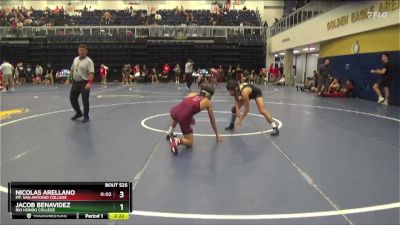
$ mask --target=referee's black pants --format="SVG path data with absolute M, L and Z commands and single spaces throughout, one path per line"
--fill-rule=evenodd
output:
M 70 100 L 71 104 L 77 115 L 82 115 L 79 104 L 78 99 L 80 94 L 82 94 L 82 100 L 84 109 L 84 113 L 83 114 L 84 118 L 89 118 L 89 97 L 90 89 L 88 90 L 85 88 L 87 83 L 86 79 L 83 81 L 74 81 L 72 82 L 72 86 L 70 92 Z
M 187 88 L 190 89 L 193 81 L 192 73 L 185 73 L 185 77 L 187 84 Z

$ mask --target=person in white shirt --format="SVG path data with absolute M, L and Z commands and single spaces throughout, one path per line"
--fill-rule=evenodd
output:
M 83 116 L 82 122 L 85 123 L 89 121 L 89 98 L 90 90 L 93 84 L 94 74 L 94 64 L 92 60 L 87 56 L 88 48 L 86 44 L 80 44 L 78 50 L 79 56 L 75 58 L 71 67 L 71 71 L 69 79 L 65 82 L 68 84 L 72 81 L 72 85 L 70 93 L 70 101 L 72 106 L 76 113 L 70 120 L 76 120 Z M 82 94 L 82 100 L 84 108 L 83 115 L 81 111 L 78 100 L 80 94 Z
M 189 58 L 188 57 L 187 63 L 185 65 L 185 77 L 187 84 L 186 90 L 187 89 L 189 92 L 192 84 L 193 78 L 192 79 L 193 67 L 193 63 L 191 59 Z
M 41 84 L 42 82 L 43 68 L 39 65 L 37 65 L 35 69 L 35 75 L 36 75 L 33 81 L 33 84 Z
M 6 88 L 6 90 L 10 90 L 12 93 L 14 90 L 13 73 L 14 68 L 9 62 L 5 61 L 0 65 L 0 69 L 3 75 L 3 86 L 7 87 Z

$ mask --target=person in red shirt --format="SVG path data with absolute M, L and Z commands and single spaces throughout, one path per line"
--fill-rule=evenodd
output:
M 272 80 L 273 73 L 274 67 L 274 66 L 271 62 L 268 72 L 269 72 L 269 78 L 271 82 Z
M 188 147 L 192 147 L 193 143 L 193 131 L 192 126 L 195 122 L 193 116 L 203 110 L 207 109 L 212 127 L 214 131 L 216 136 L 216 140 L 219 142 L 223 141 L 223 139 L 220 135 L 217 126 L 211 102 L 211 99 L 214 93 L 214 89 L 211 87 L 203 85 L 201 89 L 200 93 L 191 93 L 180 103 L 171 109 L 170 113 L 171 119 L 171 124 L 170 128 L 168 132 L 167 139 L 170 143 L 171 150 L 174 155 L 178 154 L 177 145 L 184 145 Z M 181 129 L 183 136 L 182 138 L 177 138 L 173 133 L 175 128 L 178 123 Z
M 140 76 L 140 68 L 139 64 L 137 64 L 132 68 L 132 72 L 133 76 L 132 77 L 133 81 L 136 81 Z
M 3 86 L 3 75 L 1 69 L 0 71 L 0 90 L 1 92 L 5 92 L 5 90 Z
M 102 80 L 102 84 L 104 84 L 105 85 L 107 81 L 107 75 L 108 67 L 103 64 L 102 64 L 100 68 L 100 73 Z
M 169 64 L 165 63 L 167 64 L 164 64 L 163 69 L 163 73 L 162 77 L 164 80 L 168 80 L 169 74 L 171 70 L 171 66 L 170 68 Z
M 280 75 L 280 70 L 278 66 L 278 64 L 275 64 L 272 71 L 272 81 L 273 83 L 276 82 L 281 74 Z
M 321 96 L 326 97 L 353 97 L 354 95 L 354 91 L 355 87 L 354 86 L 354 82 L 349 80 L 347 80 L 344 88 L 341 88 L 339 92 L 331 92 L 333 93 L 323 92 L 321 95 Z

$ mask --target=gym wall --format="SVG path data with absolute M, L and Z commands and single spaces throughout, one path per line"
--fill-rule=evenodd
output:
M 377 98 L 372 89 L 373 84 L 378 81 L 380 75 L 373 74 L 369 73 L 371 69 L 382 68 L 383 64 L 380 58 L 384 52 L 389 53 L 390 57 L 390 61 L 396 69 L 396 76 L 391 88 L 391 104 L 399 105 L 400 103 L 400 53 L 399 34 L 400 26 L 397 25 L 371 31 L 356 34 L 324 42 L 320 44 L 320 58 L 319 63 L 322 63 L 326 58 L 330 59 L 332 64 L 331 75 L 340 79 L 342 84 L 348 79 L 354 80 L 356 87 L 356 96 L 375 101 Z M 359 53 L 353 53 L 353 47 L 358 40 L 359 49 Z

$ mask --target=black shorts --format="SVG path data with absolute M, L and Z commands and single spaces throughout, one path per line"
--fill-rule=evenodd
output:
M 256 87 L 253 87 L 252 90 L 252 92 L 250 96 L 249 95 L 249 99 L 255 99 L 259 97 L 262 97 L 262 93 L 260 88 Z
M 328 77 L 318 76 L 318 85 L 327 85 L 328 79 Z
M 391 85 L 391 80 L 389 79 L 380 79 L 379 83 L 378 81 L 379 86 L 384 87 L 390 87 Z

